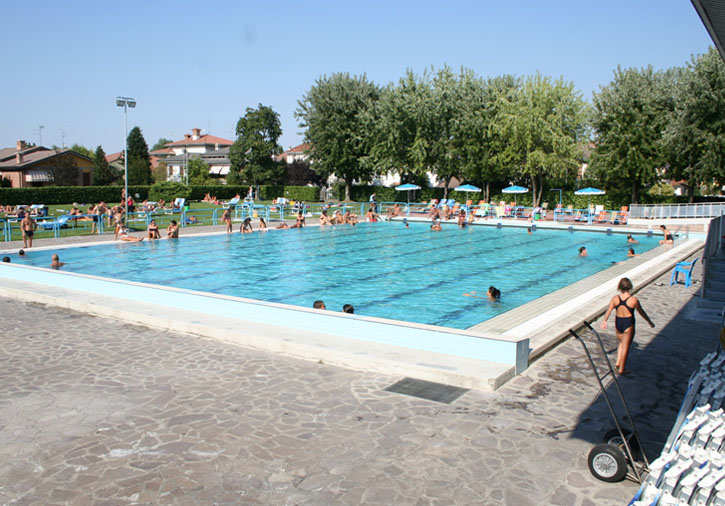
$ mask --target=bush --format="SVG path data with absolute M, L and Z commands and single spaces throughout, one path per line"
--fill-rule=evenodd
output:
M 155 201 L 164 200 L 168 202 L 172 202 L 177 198 L 181 198 L 190 199 L 192 192 L 191 188 L 179 182 L 166 181 L 157 183 L 151 186 L 149 193 L 150 200 Z
M 124 187 L 118 186 L 45 186 L 43 187 L 19 188 L 0 188 L 0 203 L 7 205 L 51 204 L 88 203 L 97 203 L 101 201 L 109 203 L 121 203 L 121 193 Z M 134 196 L 138 193 L 141 200 L 147 198 L 149 188 L 145 186 L 129 186 L 129 193 Z

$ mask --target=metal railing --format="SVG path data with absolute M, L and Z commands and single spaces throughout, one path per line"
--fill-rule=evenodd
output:
M 711 202 L 704 203 L 680 204 L 632 204 L 630 210 L 631 218 L 656 219 L 698 218 L 710 218 L 720 216 L 725 210 L 725 203 Z

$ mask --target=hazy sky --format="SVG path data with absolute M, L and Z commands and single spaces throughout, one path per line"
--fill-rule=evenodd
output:
M 334 1 L 284 2 L 88 1 L 40 1 L 14 2 L 4 0 L 1 9 L 3 21 L 0 32 L 3 66 L 0 147 L 14 146 L 17 139 L 39 142 L 38 128 L 41 124 L 43 145 L 66 144 L 78 143 L 93 149 L 100 144 L 108 154 L 123 149 L 123 111 L 114 104 L 116 95 L 135 97 L 139 105 L 129 112 L 129 128 L 139 125 L 150 147 L 161 137 L 177 140 L 196 126 L 218 136 L 232 139 L 235 124 L 249 106 L 268 105 L 280 114 L 283 132 L 280 142 L 286 150 L 303 140 L 294 113 L 298 102 L 320 76 L 341 72 L 364 74 L 380 85 L 398 81 L 408 67 L 417 73 L 447 64 L 457 71 L 462 65 L 485 77 L 503 74 L 528 75 L 536 72 L 574 82 L 585 99 L 611 80 L 615 67 L 642 67 L 650 64 L 656 69 L 685 65 L 692 55 L 705 52 L 712 42 L 689 0 L 527 1 Z

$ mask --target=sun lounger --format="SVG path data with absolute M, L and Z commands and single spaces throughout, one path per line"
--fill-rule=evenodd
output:
M 68 228 L 67 222 L 73 217 L 69 215 L 62 215 L 54 220 L 38 222 L 36 223 L 44 230 L 52 230 L 56 228 Z

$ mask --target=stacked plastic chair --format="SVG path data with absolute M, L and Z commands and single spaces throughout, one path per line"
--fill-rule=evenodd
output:
M 629 506 L 677 506 L 686 505 L 709 506 L 725 506 L 725 418 L 724 414 L 725 386 L 725 351 L 709 353 L 700 363 L 700 369 L 693 374 L 688 383 L 688 388 L 675 424 L 661 455 L 650 464 L 650 472 Z

